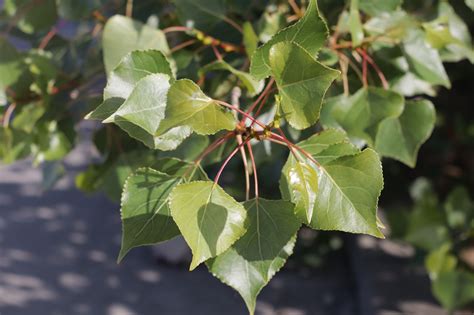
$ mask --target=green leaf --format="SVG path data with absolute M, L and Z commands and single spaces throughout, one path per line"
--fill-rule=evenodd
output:
M 131 249 L 135 247 L 154 244 L 171 239 L 179 235 L 179 231 L 171 216 L 168 204 L 171 190 L 182 182 L 183 178 L 159 172 L 149 168 L 145 168 L 138 170 L 127 179 L 122 195 L 121 205 L 122 227 L 123 232 L 122 237 L 122 244 L 118 260 L 120 262 Z
M 349 17 L 349 27 L 350 29 L 353 46 L 356 47 L 360 46 L 362 44 L 364 37 L 364 32 L 361 21 L 360 17 L 359 6 L 359 0 L 351 0 L 350 10 Z
M 108 98 L 93 111 L 86 115 L 84 119 L 94 120 L 98 120 L 102 121 L 105 120 L 110 117 L 122 106 L 125 101 L 124 99 L 120 98 Z
M 0 158 L 7 164 L 12 163 L 19 159 L 24 158 L 31 153 L 31 148 L 32 136 L 22 131 L 3 127 L 0 127 Z
M 438 51 L 429 45 L 426 41 L 424 35 L 421 31 L 411 31 L 404 41 L 403 44 L 403 49 L 412 71 L 413 72 L 422 79 L 434 85 L 441 85 L 450 88 L 451 84 L 443 65 Z
M 474 0 L 465 0 L 467 6 L 473 10 L 474 12 Z
M 260 292 L 269 282 L 274 275 L 281 269 L 292 252 L 296 241 L 296 233 L 300 226 L 299 222 L 292 211 L 293 205 L 285 201 L 274 201 L 259 199 L 244 203 L 248 216 L 248 230 L 232 247 L 222 254 L 210 260 L 206 264 L 213 275 L 239 292 L 248 307 L 250 314 L 254 314 L 257 296 Z
M 165 74 L 174 81 L 174 76 L 165 55 L 161 52 L 156 50 L 148 50 L 146 51 L 134 51 L 128 54 L 123 58 L 118 66 L 110 73 L 107 85 L 104 91 L 104 100 L 115 97 L 118 98 L 127 99 L 130 95 L 138 82 L 145 77 L 151 74 Z
M 258 48 L 254 54 L 252 59 L 250 71 L 257 79 L 263 79 L 267 77 L 271 74 L 270 57 L 270 49 L 276 44 L 285 41 L 293 42 L 299 45 L 307 51 L 314 59 L 318 51 L 323 47 L 328 36 L 328 29 L 326 24 L 320 15 L 318 7 L 317 0 L 310 0 L 309 5 L 304 16 L 296 23 L 282 30 L 271 38 L 268 42 Z
M 275 45 L 271 48 L 269 60 L 272 72 L 279 88 L 282 114 L 287 119 L 291 126 L 299 130 L 307 128 L 315 124 L 319 119 L 322 103 L 327 90 L 340 73 L 319 63 L 303 49 L 294 43 L 286 42 L 282 42 Z
M 3 89 L 12 84 L 16 82 L 20 77 L 25 68 L 22 63 L 22 58 L 21 54 L 17 51 L 15 47 L 9 43 L 7 39 L 0 37 L 0 47 L 2 47 L 0 50 L 0 89 L 4 90 Z
M 223 60 L 220 61 L 218 60 L 201 68 L 199 72 L 202 75 L 209 71 L 222 70 L 228 71 L 238 77 L 239 80 L 243 83 L 245 87 L 249 92 L 249 96 L 254 96 L 262 91 L 264 87 L 264 80 L 257 80 L 250 74 L 236 69 Z
M 341 128 L 345 130 L 352 139 L 363 140 L 373 146 L 375 142 L 376 134 L 380 123 L 387 118 L 398 117 L 402 114 L 404 107 L 404 97 L 395 92 L 378 88 L 370 87 L 368 88 L 363 88 L 353 95 L 349 97 L 341 96 L 333 98 L 327 100 L 323 107 L 321 115 L 321 121 L 324 126 L 328 128 Z
M 286 167 L 283 171 L 284 174 L 288 180 L 288 187 L 291 191 L 292 201 L 296 203 L 295 212 L 302 216 L 304 215 L 305 219 L 304 222 L 311 222 L 318 192 L 318 174 L 315 169 L 306 163 L 297 161 Z
M 251 58 L 257 49 L 259 40 L 257 35 L 256 34 L 252 25 L 250 22 L 245 22 L 243 25 L 243 42 L 248 57 Z
M 444 205 L 447 220 L 450 227 L 454 229 L 461 229 L 465 228 L 469 226 L 470 222 L 474 217 L 474 206 L 469 196 L 469 192 L 466 188 L 462 187 L 456 187 L 448 196 Z
M 44 0 L 38 3 L 30 0 L 5 0 L 5 9 L 9 16 L 14 17 L 19 12 L 23 13 L 19 15 L 19 19 L 16 24 L 20 30 L 31 35 L 35 32 L 42 31 L 47 29 L 55 24 L 57 19 L 57 9 L 55 0 Z
M 433 251 L 426 257 L 425 264 L 427 270 L 431 279 L 434 280 L 437 278 L 440 273 L 450 272 L 456 269 L 457 262 L 457 258 L 450 253 L 451 249 L 450 244 L 446 244 L 437 249 Z
M 168 105 L 166 109 L 165 118 L 160 126 L 159 134 L 177 126 L 189 126 L 197 133 L 201 135 L 207 135 L 214 134 L 221 130 L 233 130 L 235 127 L 235 117 L 229 112 L 223 110 L 221 106 L 202 92 L 199 86 L 190 80 L 184 79 L 175 82 L 171 87 L 168 94 Z
M 382 155 L 396 159 L 406 164 L 411 167 L 415 167 L 418 153 L 420 147 L 431 135 L 435 125 L 436 117 L 435 109 L 432 103 L 427 100 L 417 100 L 413 101 L 408 101 L 405 106 L 405 110 L 399 118 L 388 118 L 381 123 L 378 130 L 375 143 L 375 149 Z
M 469 59 L 471 63 L 474 63 L 474 49 L 472 43 L 472 38 L 468 27 L 464 21 L 457 15 L 453 7 L 447 2 L 440 2 L 438 8 L 438 18 L 430 23 L 424 25 L 426 32 L 427 40 L 434 48 L 442 48 L 441 55 L 443 61 L 457 62 L 465 58 Z
M 21 130 L 31 134 L 37 125 L 38 120 L 45 114 L 46 109 L 39 103 L 33 103 L 26 105 L 22 106 L 18 111 L 17 115 L 14 118 L 11 124 L 12 127 L 18 130 Z
M 164 117 L 167 104 L 167 96 L 170 85 L 170 76 L 163 74 L 151 74 L 140 80 L 128 98 L 115 113 L 105 120 L 104 123 L 114 122 L 115 117 L 118 116 L 127 121 L 138 126 L 149 133 L 150 135 L 154 135 L 157 132 L 160 122 Z
M 121 15 L 115 15 L 108 20 L 104 28 L 102 43 L 104 52 L 104 61 L 107 75 L 111 72 L 127 54 L 135 50 L 139 50 L 154 49 L 159 50 L 165 54 L 169 54 L 169 47 L 165 36 L 163 32 Z
M 383 13 L 390 13 L 396 10 L 401 6 L 402 2 L 402 0 L 386 0 L 382 1 L 378 0 L 360 0 L 359 8 L 371 16 L 374 16 L 379 15 Z
M 120 116 L 115 116 L 114 123 L 128 133 L 131 137 L 136 139 L 140 141 L 144 144 L 151 149 L 155 149 L 163 151 L 170 151 L 174 150 L 187 138 L 192 134 L 192 130 L 188 126 L 184 126 L 176 127 L 170 129 L 165 132 L 158 135 L 152 135 L 147 131 L 125 119 Z
M 170 205 L 172 216 L 193 253 L 193 258 L 190 266 L 190 270 L 194 269 L 200 264 L 210 258 L 220 255 L 236 242 L 246 231 L 245 223 L 247 216 L 245 208 L 226 193 L 223 189 L 212 182 L 208 181 L 202 181 L 178 185 L 171 193 Z
M 314 136 L 298 145 L 321 164 L 317 165 L 305 156 L 300 154 L 300 160 L 313 169 L 318 175 L 318 189 L 310 222 L 298 211 L 297 216 L 313 228 L 320 230 L 336 230 L 354 233 L 360 233 L 372 235 L 378 237 L 384 237 L 377 224 L 377 204 L 383 185 L 382 167 L 378 156 L 371 148 L 360 152 L 346 140 L 342 140 L 342 135 L 340 131 L 330 130 Z M 290 156 L 284 168 L 280 184 L 283 196 L 298 203 L 298 196 L 293 193 L 290 187 L 291 179 L 287 170 L 294 166 L 296 162 L 294 157 Z M 310 212 L 310 208 L 305 211 Z
M 226 19 L 226 0 L 173 0 L 176 7 L 179 19 L 183 25 L 189 24 L 198 29 L 204 31 L 212 30 L 217 24 Z
M 437 279 L 433 282 L 432 287 L 433 293 L 445 308 L 451 311 L 463 306 L 474 300 L 474 274 L 466 271 L 452 271 L 439 274 Z

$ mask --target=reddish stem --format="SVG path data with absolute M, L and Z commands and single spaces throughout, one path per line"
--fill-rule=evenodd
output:
M 246 139 L 246 140 L 235 148 L 227 158 L 224 162 L 215 178 L 215 184 L 218 185 L 220 178 L 224 170 L 228 164 L 232 159 L 240 150 L 240 149 L 250 141 L 250 139 Z
M 247 142 L 247 146 L 252 165 L 253 171 L 255 195 L 256 199 L 258 200 L 259 196 L 259 187 L 257 169 L 256 164 L 252 148 L 250 142 Z
M 271 138 L 284 142 L 286 145 L 295 149 L 301 153 L 310 160 L 314 163 L 319 167 L 320 165 L 320 163 L 313 158 L 310 154 L 300 147 L 292 143 L 284 137 L 281 136 L 274 133 L 272 133 L 271 136 Z
M 223 60 L 223 58 L 221 54 L 216 46 L 217 45 L 212 45 L 212 48 L 215 55 L 218 60 L 221 61 Z
M 16 107 L 16 103 L 12 103 L 7 109 L 3 118 L 3 126 L 8 129 L 11 118 L 11 117 Z
M 272 78 L 267 85 L 265 89 L 260 95 L 256 101 L 251 105 L 247 111 L 247 114 L 250 114 L 256 107 L 264 98 L 269 92 L 271 89 L 275 81 L 273 78 Z M 245 125 L 246 118 L 243 118 L 241 122 L 241 125 Z
M 172 32 L 184 32 L 193 31 L 193 29 L 188 27 L 182 26 L 173 26 L 166 28 L 162 31 L 166 34 Z
M 198 41 L 194 39 L 193 39 L 182 43 L 172 48 L 170 52 L 173 53 L 174 53 L 182 49 L 192 45 L 196 43 Z
M 265 129 L 266 127 L 266 125 L 260 121 L 256 119 L 249 114 L 238 108 L 237 107 L 227 103 L 223 101 L 218 100 L 214 100 L 216 103 L 233 110 L 243 115 L 244 117 L 249 119 L 257 124 L 261 127 Z
M 51 29 L 44 38 L 43 38 L 38 47 L 38 49 L 43 50 L 44 50 L 52 39 L 56 34 L 57 33 L 57 29 L 56 27 L 52 27 Z
M 357 50 L 361 53 L 365 60 L 367 60 L 371 65 L 374 69 L 380 79 L 381 82 L 384 88 L 384 89 L 388 90 L 389 88 L 389 84 L 384 74 L 376 63 L 370 55 L 365 51 L 361 49 L 359 49 Z
M 367 56 L 364 52 L 362 55 L 362 70 L 363 83 L 364 87 L 366 87 L 368 86 L 368 82 L 367 78 L 368 74 L 368 65 Z

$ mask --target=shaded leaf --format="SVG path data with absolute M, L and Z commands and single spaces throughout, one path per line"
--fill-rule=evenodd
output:
M 360 17 L 359 6 L 359 0 L 351 0 L 350 10 L 349 17 L 349 27 L 350 29 L 352 42 L 354 47 L 357 47 L 361 45 L 363 41 L 364 37 L 364 32 L 361 21 Z
M 296 23 L 282 30 L 275 35 L 266 43 L 257 49 L 252 58 L 250 72 L 258 79 L 263 79 L 267 77 L 271 74 L 270 57 L 270 49 L 276 44 L 285 41 L 293 42 L 299 45 L 309 53 L 314 59 L 318 51 L 323 47 L 328 35 L 328 29 L 326 24 L 320 15 L 318 7 L 317 0 L 310 0 L 305 15 Z
M 166 74 L 171 80 L 175 80 L 170 66 L 166 58 L 161 51 L 153 50 L 148 50 L 146 51 L 134 51 L 128 54 L 121 60 L 119 65 L 110 73 L 107 85 L 104 91 L 104 100 L 111 98 L 118 98 L 127 99 L 130 95 L 138 82 L 145 77 L 151 74 Z
M 321 122 L 325 127 L 334 128 L 342 128 L 347 132 L 350 138 L 359 140 L 363 140 L 373 147 L 380 122 L 388 118 L 397 117 L 401 115 L 404 109 L 404 98 L 398 93 L 380 88 L 370 87 L 366 89 L 363 88 L 353 95 L 349 97 L 341 96 L 333 98 L 327 100 L 323 107 L 321 115 Z
M 191 249 L 193 254 L 193 259 L 189 270 L 195 269 L 200 264 L 210 258 L 220 255 L 236 242 L 246 232 L 245 222 L 247 215 L 245 208 L 231 197 L 220 187 L 209 181 L 203 181 L 179 185 L 171 192 L 170 207 L 173 218 Z
M 17 23 L 18 28 L 24 32 L 30 34 L 47 29 L 55 24 L 57 19 L 57 9 L 55 0 L 44 0 L 38 3 L 30 0 L 5 0 L 5 9 L 8 14 L 13 17 L 19 12 L 22 12 Z
M 436 113 L 433 104 L 427 100 L 420 100 L 416 101 L 408 101 L 405 106 L 405 110 L 399 118 L 388 118 L 381 123 L 378 129 L 375 144 L 375 149 L 382 155 L 396 159 L 412 167 L 415 167 L 419 148 L 429 138 L 433 131 L 436 119 Z
M 474 274 L 466 271 L 452 271 L 439 274 L 437 279 L 433 282 L 432 287 L 433 293 L 445 308 L 451 311 L 463 306 L 474 299 Z
M 250 314 L 254 313 L 257 297 L 260 292 L 285 263 L 287 258 L 291 255 L 296 241 L 296 233 L 300 226 L 299 222 L 292 211 L 293 205 L 285 201 L 274 201 L 260 199 L 244 203 L 248 216 L 248 230 L 232 247 L 222 254 L 208 261 L 207 265 L 211 273 L 225 283 L 237 290 L 244 300 L 249 310 Z
M 121 205 L 122 227 L 122 245 L 118 259 L 119 263 L 132 248 L 145 245 L 151 245 L 171 239 L 180 234 L 178 229 L 171 216 L 168 203 L 172 189 L 182 182 L 183 178 L 159 172 L 149 168 L 146 168 L 138 170 L 132 175 L 126 181 L 122 195 Z
M 313 125 L 318 121 L 323 100 L 326 92 L 332 83 L 340 73 L 319 63 L 303 49 L 297 45 L 289 42 L 282 42 L 273 46 L 270 51 L 270 65 L 279 89 L 282 113 L 291 126 L 297 129 L 304 129 Z
M 444 67 L 438 51 L 432 47 L 425 41 L 424 34 L 420 31 L 411 31 L 404 41 L 403 46 L 404 52 L 413 72 L 422 79 L 434 85 L 442 85 L 448 88 L 452 85 L 451 84 Z
M 160 31 L 124 16 L 119 15 L 115 15 L 108 20 L 104 28 L 102 41 L 104 53 L 104 62 L 107 75 L 111 72 L 127 54 L 135 50 L 155 49 L 159 50 L 165 54 L 169 54 L 169 47 L 165 35 Z
M 176 6 L 179 19 L 183 25 L 189 24 L 198 29 L 204 31 L 212 30 L 215 26 L 225 19 L 226 11 L 226 0 L 172 0 Z
M 239 80 L 243 83 L 245 87 L 249 92 L 250 96 L 254 96 L 262 91 L 264 86 L 264 80 L 257 80 L 250 74 L 236 69 L 223 60 L 220 61 L 218 60 L 201 68 L 199 72 L 203 75 L 205 73 L 211 71 L 219 70 L 223 70 L 228 71 L 238 77 Z

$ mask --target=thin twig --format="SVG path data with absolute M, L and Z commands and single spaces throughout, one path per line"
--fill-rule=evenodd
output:
M 362 70 L 363 86 L 366 87 L 368 86 L 368 78 L 367 80 L 368 72 L 368 60 L 367 62 L 366 54 L 362 54 Z
M 246 200 L 249 200 L 250 194 L 250 175 L 247 156 L 245 149 L 246 148 L 242 146 L 240 151 L 241 153 L 242 160 L 244 165 L 246 192 Z M 240 108 L 240 104 L 241 90 L 239 87 L 234 87 L 232 91 L 232 104 L 238 108 Z M 240 146 L 243 142 L 243 139 L 241 134 L 237 134 L 236 137 L 238 143 Z M 237 112 L 235 112 L 235 116 L 237 120 Z
M 288 0 L 289 3 L 293 10 L 297 16 L 297 17 L 301 17 L 303 16 L 302 11 L 299 7 L 295 1 L 296 0 Z
M 177 32 L 188 32 L 193 30 L 193 29 L 188 27 L 182 26 L 173 26 L 163 29 L 163 33 L 168 34 L 166 33 Z
M 194 44 L 198 41 L 194 39 L 193 39 L 182 43 L 174 47 L 170 50 L 170 53 L 174 53 L 178 51 Z
M 56 27 L 52 27 L 51 29 L 44 38 L 43 38 L 38 47 L 38 49 L 43 50 L 44 50 L 52 39 L 56 34 L 57 33 L 57 29 Z
M 224 162 L 217 174 L 215 178 L 215 185 L 218 185 L 220 178 L 223 172 L 228 164 L 232 159 L 240 150 L 240 149 L 250 141 L 250 139 L 246 139 L 243 143 L 237 146 L 231 153 Z
M 339 63 L 341 70 L 342 74 L 343 86 L 344 90 L 344 94 L 345 96 L 349 96 L 350 92 L 349 86 L 348 73 L 349 62 L 340 56 L 344 54 L 338 52 L 339 59 Z
M 370 55 L 365 51 L 361 49 L 358 49 L 358 50 L 363 56 L 371 65 L 374 69 L 378 76 L 384 88 L 384 89 L 388 90 L 389 88 L 389 84 L 384 74 L 376 63 Z
M 247 142 L 247 149 L 248 149 L 252 165 L 254 181 L 254 182 L 255 197 L 257 201 L 258 203 L 259 193 L 259 186 L 257 170 L 256 164 L 253 152 L 251 143 L 249 142 Z
M 257 124 L 261 127 L 265 129 L 266 127 L 266 125 L 260 121 L 256 119 L 249 114 L 245 112 L 239 108 L 237 108 L 234 106 L 223 101 L 218 100 L 214 100 L 216 103 L 233 110 L 236 111 L 241 114 L 245 117 L 249 119 Z
M 211 45 L 214 53 L 216 57 L 220 62 L 221 60 L 222 62 L 223 58 L 221 54 L 216 46 L 217 45 Z
M 250 114 L 256 107 L 260 102 L 264 100 L 265 96 L 269 93 L 275 81 L 273 77 L 269 82 L 264 90 L 257 99 L 249 108 L 247 111 L 247 114 Z M 241 121 L 240 123 L 242 126 L 245 125 L 245 124 L 247 117 L 244 117 Z M 255 122 L 252 122 L 252 126 L 253 124 Z
M 16 103 L 12 103 L 7 109 L 3 118 L 3 126 L 8 129 L 11 118 L 11 117 L 16 107 Z
M 236 23 L 236 22 L 229 18 L 225 16 L 223 18 L 224 21 L 233 27 L 239 32 L 242 34 L 243 32 L 243 30 L 241 26 Z
M 133 0 L 127 0 L 126 11 L 126 16 L 130 18 L 132 17 L 133 13 Z

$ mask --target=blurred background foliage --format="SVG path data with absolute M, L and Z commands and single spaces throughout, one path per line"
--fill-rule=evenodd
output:
M 102 50 L 102 34 L 105 23 L 110 16 L 127 12 L 127 0 L 2 0 L 0 5 L 0 114 L 2 125 L 0 129 L 0 156 L 5 164 L 28 157 L 44 171 L 44 188 L 52 187 L 65 171 L 61 161 L 77 144 L 79 130 L 77 126 L 88 112 L 101 103 L 105 77 Z M 433 293 L 446 308 L 454 309 L 474 299 L 474 205 L 470 196 L 474 196 L 474 125 L 473 88 L 474 68 L 469 60 L 453 59 L 445 64 L 453 89 L 442 88 L 430 94 L 437 111 L 436 127 L 432 136 L 420 151 L 416 169 L 393 160 L 383 159 L 385 187 L 380 203 L 391 231 L 390 237 L 410 243 L 419 250 L 418 260 L 425 265 L 433 284 Z M 147 150 L 143 144 L 131 139 L 120 129 L 114 126 L 98 127 L 94 128 L 93 141 L 102 158 L 76 177 L 77 186 L 87 192 L 103 191 L 114 201 L 119 200 L 123 182 L 135 168 L 154 164 L 156 159 L 171 156 L 165 152 L 157 153 Z M 170 0 L 140 0 L 133 5 L 133 18 L 141 22 L 138 28 L 162 29 L 192 19 L 195 27 L 214 37 L 236 45 L 240 44 L 241 36 L 235 29 L 210 15 L 188 8 L 188 1 L 175 0 L 176 8 Z M 291 8 L 286 1 L 262 1 L 240 0 L 224 2 L 213 0 L 215 13 L 252 21 L 260 41 L 265 41 L 288 23 L 287 16 Z M 303 230 L 302 239 L 289 263 L 293 268 L 306 270 L 323 265 L 331 255 L 340 254 L 344 247 L 344 236 L 340 233 L 325 233 Z M 269 197 L 278 195 L 278 180 L 287 152 L 277 147 L 260 144 L 256 149 L 263 195 Z M 198 58 L 192 50 L 181 50 L 173 54 L 179 76 L 199 80 L 199 69 L 214 60 L 212 49 L 204 46 Z M 403 5 L 405 9 L 421 19 L 429 20 L 435 17 L 439 0 L 408 0 Z M 235 83 L 235 79 L 222 72 L 211 72 L 205 89 L 215 96 L 227 94 Z M 209 144 L 209 139 L 193 135 L 174 153 L 174 157 L 193 159 Z M 337 25 L 340 13 L 349 6 L 345 0 L 319 0 L 320 8 L 330 25 Z M 240 162 L 234 162 L 222 184 L 234 195 L 243 198 L 240 187 L 244 185 Z M 449 2 L 470 30 L 474 31 L 473 1 L 454 0 Z M 185 34 L 171 34 L 168 38 L 169 47 L 175 47 L 188 38 Z M 214 164 L 229 148 L 224 147 L 208 162 L 207 169 L 212 174 L 215 169 Z M 304 134 L 288 129 L 294 140 L 314 132 L 310 130 Z M 230 54 L 229 63 L 239 67 L 244 61 Z

